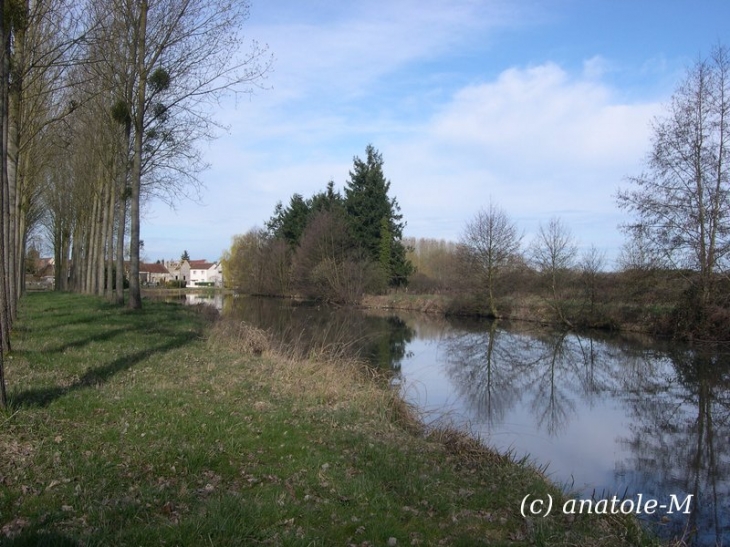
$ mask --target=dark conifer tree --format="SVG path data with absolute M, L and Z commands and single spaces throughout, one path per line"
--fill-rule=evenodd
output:
M 277 203 L 273 217 L 266 223 L 268 230 L 273 237 L 287 241 L 293 247 L 298 246 L 303 232 L 307 225 L 311 214 L 310 206 L 301 194 L 295 193 L 291 198 L 288 206 L 284 208 L 281 202 Z
M 390 285 L 404 285 L 413 268 L 406 258 L 402 239 L 404 224 L 397 200 L 388 196 L 390 182 L 384 177 L 382 155 L 371 145 L 367 145 L 365 161 L 355 156 L 353 169 L 350 173 L 350 179 L 345 186 L 345 208 L 350 223 L 352 235 L 365 254 L 372 262 L 381 264 Z M 388 238 L 390 242 L 384 242 L 382 238 Z

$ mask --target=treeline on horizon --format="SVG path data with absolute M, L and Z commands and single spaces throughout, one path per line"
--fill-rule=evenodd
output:
M 449 303 L 446 312 L 537 320 L 565 326 L 640 330 L 688 339 L 717 341 L 730 339 L 730 167 L 730 50 L 720 44 L 688 70 L 665 109 L 652 123 L 653 134 L 643 173 L 628 178 L 629 188 L 617 190 L 617 206 L 631 214 L 633 221 L 621 227 L 627 237 L 616 271 L 605 271 L 605 257 L 592 246 L 580 256 L 571 230 L 557 217 L 542 225 L 529 245 L 523 246 L 520 230 L 496 203 L 486 204 L 465 226 L 458 242 L 403 239 L 403 220 L 396 200 L 387 196 L 391 184 L 383 175 L 381 155 L 369 145 L 365 162 L 356 157 L 343 196 L 334 191 L 334 183 L 308 199 L 296 193 L 285 208 L 280 202 L 266 226 L 236 237 L 223 260 L 230 285 L 244 293 L 306 297 L 356 305 L 366 295 L 406 289 L 412 294 L 447 294 Z
M 581 254 L 569 228 L 557 217 L 542 226 L 531 244 L 522 246 L 522 235 L 503 210 L 493 203 L 481 210 L 466 224 L 459 241 L 406 237 L 389 241 L 398 248 L 396 263 L 404 270 L 386 270 L 382 261 L 386 255 L 379 252 L 388 246 L 373 236 L 369 255 L 352 234 L 352 223 L 359 216 L 348 217 L 346 199 L 335 191 L 331 181 L 324 190 L 307 199 L 295 193 L 286 207 L 279 202 L 265 228 L 255 228 L 235 237 L 223 260 L 227 285 L 245 294 L 307 298 L 339 304 L 359 305 L 365 295 L 379 295 L 395 292 L 446 297 L 445 314 L 536 320 L 569 328 L 627 329 L 685 337 L 696 330 L 686 315 L 694 274 L 691 270 L 664 269 L 648 260 L 647 250 L 631 239 L 623 247 L 616 270 L 607 271 L 605 256 L 592 246 Z M 407 277 L 394 271 L 409 272 Z M 715 326 L 712 335 L 720 334 Z M 721 316 L 726 318 L 724 305 Z

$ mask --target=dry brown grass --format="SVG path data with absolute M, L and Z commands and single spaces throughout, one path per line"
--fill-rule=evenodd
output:
M 260 357 L 253 367 L 250 363 L 245 370 L 247 380 L 269 386 L 275 396 L 294 399 L 305 408 L 313 409 L 325 407 L 331 410 L 348 410 L 360 412 L 375 419 L 387 415 L 389 422 L 400 427 L 420 428 L 420 423 L 413 409 L 400 396 L 397 390 L 388 388 L 387 375 L 355 359 L 342 356 L 341 344 L 334 344 L 306 353 L 306 357 L 302 357 L 302 351 L 295 347 L 286 347 L 272 339 L 268 333 L 243 322 L 225 319 L 214 324 L 210 330 L 209 344 L 248 356 Z
M 502 455 L 487 447 L 480 441 L 464 431 L 453 427 L 446 426 L 432 429 L 427 433 L 426 438 L 443 446 L 448 453 L 457 457 L 461 463 L 474 468 L 482 468 L 497 464 L 503 464 L 510 459 L 506 456 Z
M 230 349 L 245 355 L 261 355 L 270 349 L 270 343 L 268 333 L 245 322 L 227 319 L 216 322 L 210 331 L 209 338 L 209 342 L 213 344 L 223 344 Z

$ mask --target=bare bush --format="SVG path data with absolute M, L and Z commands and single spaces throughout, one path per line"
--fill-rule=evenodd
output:
M 295 281 L 295 289 L 302 295 L 307 297 L 342 303 L 352 303 L 359 302 L 365 292 L 376 292 L 383 289 L 387 283 L 382 271 L 374 264 L 362 257 L 349 232 L 347 223 L 341 212 L 323 210 L 316 214 L 310 221 L 302 235 L 300 245 L 295 254 L 292 267 L 292 277 Z

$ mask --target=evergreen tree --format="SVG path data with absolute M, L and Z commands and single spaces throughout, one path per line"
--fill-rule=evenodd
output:
M 414 273 L 415 269 L 412 263 L 407 257 L 407 252 L 414 249 L 405 246 L 401 240 L 394 241 L 391 250 L 390 264 L 391 268 L 390 273 L 390 285 L 396 287 L 406 286 L 411 275 Z
M 343 208 L 343 201 L 340 193 L 334 191 L 334 182 L 330 181 L 327 185 L 326 190 L 316 193 L 306 201 L 301 194 L 295 193 L 290 199 L 289 205 L 285 208 L 282 203 L 278 201 L 273 215 L 266 224 L 269 233 L 273 238 L 286 240 L 293 249 L 300 244 L 302 235 L 307 226 L 316 213 L 323 211 L 333 211 L 337 208 Z
M 187 250 L 184 250 L 181 256 L 181 261 L 190 261 L 190 257 Z
M 343 207 L 343 199 L 339 192 L 334 192 L 334 181 L 329 181 L 325 191 L 319 192 L 314 195 L 308 200 L 308 204 L 312 213 L 323 211 L 333 211 L 336 209 Z
M 310 204 L 306 202 L 301 194 L 295 193 L 291 198 L 288 206 L 284 208 L 281 202 L 277 203 L 275 210 L 274 215 L 266 224 L 269 231 L 273 237 L 287 241 L 292 247 L 296 247 L 299 243 L 303 232 L 309 220 L 311 212 L 310 208 Z
M 354 167 L 345 188 L 345 207 L 355 241 L 362 249 L 368 259 L 375 263 L 380 263 L 391 285 L 404 285 L 413 269 L 411 264 L 406 258 L 402 240 L 404 224 L 396 198 L 389 198 L 390 182 L 384 177 L 382 156 L 371 144 L 366 147 L 366 160 L 354 157 Z
M 391 271 L 392 249 L 392 238 L 390 233 L 389 224 L 386 218 L 384 216 L 381 220 L 380 231 L 380 250 L 379 257 L 380 267 L 389 280 L 390 279 Z

